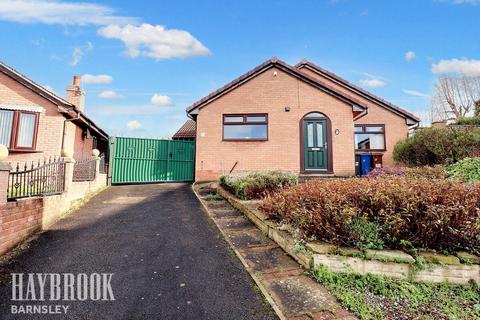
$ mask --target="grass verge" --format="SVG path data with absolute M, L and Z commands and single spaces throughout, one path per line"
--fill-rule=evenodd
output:
M 340 300 L 343 305 L 354 313 L 361 319 L 474 319 L 480 319 L 480 287 L 473 282 L 466 286 L 461 286 L 444 283 L 439 284 L 415 283 L 372 275 L 351 274 L 330 272 L 323 266 L 309 274 L 320 283 L 324 285 Z

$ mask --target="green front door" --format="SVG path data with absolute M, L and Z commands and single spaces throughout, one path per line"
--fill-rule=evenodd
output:
M 328 166 L 327 145 L 327 136 L 326 119 L 306 119 L 303 124 L 304 140 L 303 152 L 304 154 L 304 171 L 327 170 Z

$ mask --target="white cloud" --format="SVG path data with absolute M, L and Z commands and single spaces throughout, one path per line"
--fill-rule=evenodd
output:
M 137 18 L 121 16 L 115 15 L 115 10 L 107 6 L 93 3 L 79 2 L 62 2 L 55 0 L 0 0 L 0 20 L 23 23 L 38 23 L 68 25 L 102 25 L 117 24 L 121 25 L 138 22 Z
M 85 74 L 81 76 L 81 80 L 83 84 L 108 84 L 112 83 L 113 79 L 111 76 L 107 75 L 97 75 Z
M 145 56 L 160 60 L 174 58 L 184 58 L 209 55 L 210 51 L 199 41 L 188 32 L 183 30 L 172 29 L 168 29 L 160 25 L 142 24 L 138 26 L 129 24 L 124 26 L 114 25 L 103 27 L 98 30 L 98 34 L 103 37 L 110 39 L 117 39 L 122 41 L 125 45 L 127 49 L 126 54 L 133 58 L 140 56 Z
M 480 4 L 480 0 L 453 0 L 452 2 L 455 4 L 465 4 L 476 5 Z
M 119 94 L 115 91 L 111 90 L 105 90 L 101 92 L 98 95 L 99 98 L 108 99 L 119 99 L 124 98 L 123 96 Z
M 164 107 L 169 106 L 173 106 L 174 104 L 172 100 L 169 96 L 157 94 L 156 93 L 152 96 L 151 101 L 151 103 L 156 106 L 162 106 Z
M 361 85 L 373 88 L 380 88 L 385 86 L 386 84 L 383 80 L 377 79 L 364 79 L 360 81 L 360 83 Z
M 432 64 L 432 72 L 436 74 L 455 74 L 462 75 L 470 77 L 475 77 L 480 76 L 480 60 L 469 59 L 452 59 L 450 60 L 441 60 L 440 62 Z
M 411 51 L 409 51 L 405 53 L 405 59 L 408 61 L 413 61 L 416 57 L 416 56 L 415 52 Z
M 135 120 L 133 120 L 128 122 L 127 123 L 127 129 L 131 131 L 137 131 L 142 129 L 142 125 L 139 121 Z
M 430 95 L 413 90 L 408 89 L 404 89 L 401 91 L 408 95 L 419 97 L 426 98 L 430 98 Z
M 91 51 L 93 48 L 93 46 L 91 42 L 87 42 L 87 44 L 83 46 L 76 47 L 73 49 L 72 56 L 71 66 L 76 66 L 82 59 L 84 55 L 85 51 Z

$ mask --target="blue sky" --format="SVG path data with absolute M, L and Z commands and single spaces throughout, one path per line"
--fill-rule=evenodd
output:
M 426 0 L 382 1 L 331 0 L 319 1 L 224 1 L 94 1 L 0 0 L 0 59 L 41 84 L 47 86 L 62 96 L 73 75 L 83 75 L 83 85 L 87 93 L 85 112 L 112 135 L 163 137 L 171 135 L 185 120 L 185 107 L 273 56 L 292 64 L 306 58 L 375 93 L 425 118 L 429 108 L 429 100 L 436 77 L 442 73 L 480 75 L 480 35 L 478 24 L 480 17 L 480 0 Z

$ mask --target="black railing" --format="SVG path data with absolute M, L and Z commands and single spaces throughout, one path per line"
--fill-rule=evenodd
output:
M 91 181 L 95 180 L 96 174 L 96 157 L 90 157 L 92 158 L 88 158 L 80 160 L 76 160 L 76 161 L 73 168 L 73 179 L 72 179 L 74 182 Z
M 17 164 L 13 171 L 10 172 L 8 184 L 7 195 L 8 200 L 36 196 L 43 196 L 63 193 L 65 185 L 65 162 L 60 158 L 49 158 L 48 160 L 44 159 L 42 163 L 39 159 L 36 165 L 32 162 L 30 166 L 25 162 L 23 165 Z

